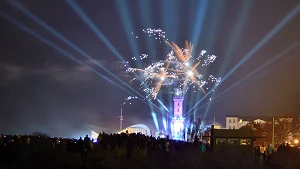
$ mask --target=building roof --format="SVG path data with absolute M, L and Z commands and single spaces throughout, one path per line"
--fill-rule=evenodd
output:
M 116 133 L 120 131 L 115 129 L 110 129 L 96 126 L 87 124 L 87 127 L 91 130 L 97 133 L 101 133 L 103 132 L 108 134 L 115 133 Z M 151 134 L 149 133 L 151 133 L 150 130 L 146 125 L 142 124 L 137 124 L 130 126 L 123 129 L 132 128 L 140 128 L 147 131 L 147 133 Z
M 212 137 L 217 138 L 266 138 L 259 135 L 255 130 L 247 129 L 238 129 L 234 130 L 228 129 L 213 129 L 212 133 Z
M 271 116 L 246 116 L 230 115 L 225 116 L 228 117 L 237 117 L 238 119 L 242 119 L 244 121 L 251 121 L 259 119 L 265 121 L 272 121 L 273 116 L 269 115 Z M 300 118 L 300 117 L 292 116 L 274 116 L 275 119 L 282 118 Z
M 238 119 L 242 119 L 244 121 L 251 121 L 259 119 L 265 121 L 271 121 L 273 117 L 271 116 L 237 116 L 232 115 L 228 116 L 225 117 L 237 117 Z
M 146 125 L 142 124 L 135 124 L 137 125 L 133 125 L 125 128 L 125 129 L 128 128 L 142 128 L 142 129 L 147 131 L 148 134 L 152 133 L 150 131 L 150 130 Z
M 97 133 L 104 133 L 102 132 L 109 134 L 118 132 L 118 130 L 114 129 L 110 129 L 97 126 L 87 124 L 87 127 L 91 130 Z

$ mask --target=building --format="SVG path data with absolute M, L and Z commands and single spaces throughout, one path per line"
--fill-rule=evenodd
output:
M 118 131 L 119 130 L 105 128 L 92 125 L 87 124 L 87 127 L 90 131 L 91 132 L 90 137 L 94 139 L 97 139 L 99 134 L 100 133 L 108 133 L 106 134 L 117 133 Z
M 272 119 L 272 117 L 268 117 L 254 116 L 226 116 L 225 129 L 239 129 L 244 126 L 248 124 L 250 121 L 254 121 L 256 123 L 264 123 Z
M 238 129 L 246 125 L 251 121 L 252 121 L 255 123 L 261 123 L 272 122 L 273 116 L 234 116 L 230 115 L 232 116 L 226 116 L 226 129 Z M 286 121 L 287 122 L 292 123 L 294 119 L 299 119 L 299 125 L 300 123 L 300 118 L 298 117 L 275 117 L 275 121 L 278 122 Z
M 133 125 L 126 128 L 121 131 L 120 132 L 120 133 L 124 133 L 128 132 L 129 134 L 132 133 L 140 133 L 145 135 L 149 135 L 149 136 L 151 135 L 151 131 L 150 130 L 146 125 L 142 124 L 135 124 L 137 125 Z
M 113 129 L 109 129 L 96 126 L 91 125 L 87 125 L 87 126 L 91 131 L 91 138 L 96 139 L 98 138 L 99 133 L 103 133 L 103 132 L 107 134 L 120 133 L 122 133 L 128 131 L 129 134 L 134 133 L 141 133 L 147 135 L 151 135 L 150 129 L 145 125 L 143 124 L 138 124 L 134 125 L 127 127 L 121 131 L 119 130 Z
M 183 140 L 183 134 L 184 124 L 185 118 L 183 118 L 183 94 L 182 90 L 179 90 L 179 89 L 175 91 L 175 96 L 173 97 L 174 105 L 174 109 L 173 111 L 174 115 L 172 121 L 173 122 L 172 137 L 175 140 Z
M 262 138 L 264 137 L 257 136 L 255 135 L 255 131 L 254 131 L 250 129 L 235 129 L 237 130 L 231 129 L 215 129 L 214 125 L 212 125 L 211 135 L 209 136 L 203 136 L 205 137 L 209 137 L 210 139 L 210 145 L 212 150 L 217 151 L 223 148 L 228 147 L 238 147 L 244 149 L 248 149 L 250 153 L 251 152 L 253 151 L 254 142 L 255 142 L 257 138 Z

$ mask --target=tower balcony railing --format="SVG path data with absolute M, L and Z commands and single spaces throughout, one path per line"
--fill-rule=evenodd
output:
M 174 117 L 173 120 L 185 120 L 187 118 L 179 117 Z
M 173 96 L 173 99 L 183 99 L 183 97 L 181 96 Z

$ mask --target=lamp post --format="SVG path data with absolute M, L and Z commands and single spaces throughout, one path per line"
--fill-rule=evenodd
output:
M 123 114 L 122 110 L 122 106 L 121 104 L 120 114 L 119 118 L 120 116 L 120 133 L 122 131 L 122 127 L 123 115 L 121 114 Z
M 122 109 L 125 104 L 126 104 L 128 100 L 133 99 L 137 99 L 137 97 L 131 97 L 131 95 L 129 99 L 128 99 L 123 103 L 122 103 L 120 107 L 121 107 L 120 110 L 120 116 L 117 117 L 120 117 L 120 133 L 123 129 L 122 124 L 124 116 L 123 115 L 123 109 Z M 130 102 L 129 104 L 131 104 Z
M 274 148 L 274 141 L 275 127 L 275 119 L 273 115 L 272 122 L 272 145 Z
M 215 127 L 215 114 L 213 117 L 213 123 Z

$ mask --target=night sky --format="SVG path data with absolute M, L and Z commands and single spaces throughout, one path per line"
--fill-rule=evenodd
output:
M 227 115 L 299 115 L 300 111 L 300 43 L 300 5 L 298 0 L 197 0 L 123 0 L 79 0 L 75 2 L 96 26 L 95 29 L 86 24 L 65 0 L 25 0 L 15 1 L 1 0 L 0 5 L 0 126 L 0 133 L 11 134 L 24 134 L 39 130 L 57 136 L 75 137 L 86 134 L 87 130 L 84 124 L 90 124 L 118 130 L 119 124 L 120 105 L 129 94 L 101 77 L 90 69 L 75 62 L 76 59 L 85 63 L 104 75 L 112 79 L 112 77 L 95 66 L 93 62 L 52 34 L 28 16 L 17 7 L 19 5 L 29 11 L 94 59 L 105 62 L 104 66 L 113 71 L 116 61 L 120 61 L 116 54 L 131 62 L 131 57 L 146 53 L 150 55 L 146 62 L 154 62 L 166 58 L 166 53 L 171 49 L 166 45 L 154 40 L 141 31 L 147 28 L 160 28 L 165 31 L 168 39 L 182 46 L 187 39 L 195 45 L 193 54 L 198 55 L 202 49 L 218 56 L 216 60 L 205 72 L 223 77 L 246 56 L 251 56 L 222 82 L 214 93 L 209 98 L 221 93 L 293 45 L 292 49 L 286 52 L 274 62 L 257 73 L 234 87 L 228 92 L 201 109 L 197 111 L 197 115 L 211 119 L 214 114 L 218 123 L 223 124 Z M 144 123 L 153 129 L 154 125 L 149 106 L 138 100 L 132 100 L 132 105 L 127 104 L 123 107 L 124 119 L 124 126 L 140 123 Z M 70 53 L 72 57 L 68 58 L 64 54 L 21 29 L 19 24 L 22 24 L 60 48 Z M 185 99 L 185 108 L 186 112 L 201 99 L 200 94 L 190 92 Z M 167 88 L 162 88 L 160 98 L 168 108 L 172 108 L 172 96 Z M 95 32 L 96 28 L 108 41 L 103 41 Z M 162 114 L 156 110 L 157 117 L 161 126 Z M 289 21 L 281 22 L 287 15 Z M 115 83 L 129 89 L 114 79 Z M 206 103 L 207 99 L 202 101 L 198 107 Z M 138 84 L 131 84 L 138 91 Z M 114 74 L 121 73 L 115 70 Z M 128 79 L 122 79 L 127 83 Z M 157 105 L 157 101 L 152 102 Z

